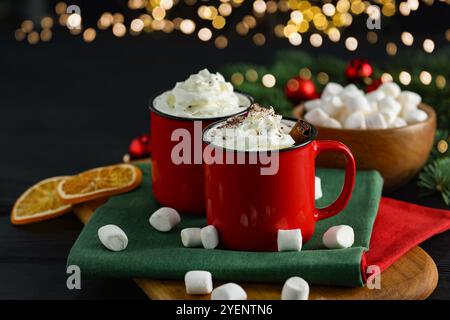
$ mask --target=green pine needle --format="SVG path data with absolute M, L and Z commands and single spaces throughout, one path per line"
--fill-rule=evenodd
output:
M 450 156 L 445 158 L 439 158 L 435 160 L 430 164 L 426 166 L 419 176 L 418 182 L 418 186 L 422 187 L 431 191 L 437 192 L 441 193 L 443 199 L 447 206 L 450 206 Z

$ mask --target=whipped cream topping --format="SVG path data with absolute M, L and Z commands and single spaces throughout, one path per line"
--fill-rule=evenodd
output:
M 263 151 L 286 148 L 295 144 L 294 139 L 288 134 L 295 122 L 282 120 L 282 116 L 275 113 L 274 108 L 264 108 L 254 103 L 250 108 L 248 114 L 232 117 L 207 131 L 205 139 L 213 144 L 224 148 L 242 151 Z
M 250 101 L 246 96 L 235 92 L 231 83 L 227 82 L 220 73 L 210 73 L 207 69 L 203 69 L 199 73 L 191 75 L 188 79 L 182 82 L 178 82 L 172 90 L 165 92 L 156 98 L 153 103 L 155 108 L 164 113 L 180 117 L 195 118 L 208 118 L 226 116 L 238 113 L 249 107 Z

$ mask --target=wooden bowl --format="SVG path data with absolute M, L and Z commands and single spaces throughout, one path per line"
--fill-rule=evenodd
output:
M 384 191 L 391 191 L 405 184 L 413 178 L 421 169 L 425 165 L 433 145 L 436 127 L 436 115 L 432 107 L 422 104 L 418 107 L 428 114 L 428 120 L 404 127 L 399 128 L 372 130 L 353 130 L 318 127 L 318 140 L 337 140 L 342 142 L 349 147 L 355 157 L 356 161 L 357 169 L 374 169 L 379 171 L 384 179 Z M 317 165 L 321 167 L 336 167 L 340 168 L 345 166 L 345 159 L 339 155 L 334 153 L 325 153 L 318 157 L 317 161 Z M 296 109 L 297 116 L 302 116 L 304 111 L 300 109 Z

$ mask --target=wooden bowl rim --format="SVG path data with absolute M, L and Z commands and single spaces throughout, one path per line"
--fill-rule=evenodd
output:
M 426 104 L 422 103 L 417 107 L 427 113 L 428 117 L 425 121 L 420 122 L 413 124 L 401 127 L 396 128 L 378 129 L 355 129 L 333 128 L 320 126 L 316 126 L 319 132 L 322 130 L 326 130 L 330 131 L 339 132 L 357 133 L 361 134 L 362 132 L 379 133 L 387 133 L 404 130 L 404 129 L 417 127 L 426 125 L 435 122 L 436 118 L 436 114 L 433 108 Z

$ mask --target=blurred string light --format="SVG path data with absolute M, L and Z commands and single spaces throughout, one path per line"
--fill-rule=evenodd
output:
M 432 81 L 432 75 L 427 71 L 421 71 L 419 75 L 419 78 L 421 82 L 425 85 L 429 85 Z
M 257 47 L 266 44 L 272 33 L 278 38 L 285 38 L 292 46 L 299 46 L 305 43 L 317 48 L 322 46 L 326 38 L 334 44 L 343 40 L 348 51 L 358 50 L 358 40 L 353 37 L 343 37 L 344 29 L 352 24 L 361 15 L 361 22 L 370 19 L 377 20 L 383 17 L 391 17 L 398 13 L 406 17 L 420 9 L 421 4 L 432 5 L 437 2 L 450 4 L 450 1 L 414 0 L 379 0 L 375 1 L 357 0 L 320 1 L 296 0 L 249 0 L 249 12 L 241 19 L 231 18 L 235 12 L 245 10 L 241 6 L 245 0 L 221 0 L 216 2 L 195 0 L 128 0 L 126 2 L 131 12 L 126 18 L 121 12 L 102 12 L 95 25 L 83 25 L 82 14 L 67 12 L 68 4 L 62 0 L 54 6 L 56 17 L 46 16 L 39 21 L 25 20 L 13 34 L 18 41 L 28 40 L 30 45 L 51 40 L 55 23 L 68 28 L 73 35 L 82 34 L 84 42 L 93 42 L 101 32 L 110 28 L 115 37 L 124 37 L 128 30 L 131 35 L 136 36 L 142 33 L 159 32 L 170 33 L 176 31 L 186 35 L 197 35 L 198 39 L 206 42 L 212 39 L 217 48 L 222 49 L 228 46 L 229 39 L 221 34 L 225 29 L 227 33 L 232 31 L 251 40 Z M 400 39 L 405 46 L 414 45 L 414 35 L 409 32 L 402 32 Z M 422 45 L 424 52 L 431 53 L 435 50 L 435 41 L 427 37 Z M 185 6 L 195 13 L 187 17 L 178 16 L 177 6 Z M 367 42 L 375 45 L 378 41 L 378 34 L 373 31 L 367 31 Z M 388 44 L 385 49 L 388 55 L 396 55 L 396 44 Z M 267 31 L 266 16 L 271 15 L 277 20 Z M 445 30 L 445 38 L 450 42 L 450 30 Z M 89 29 L 88 35 L 96 34 L 92 37 L 85 37 L 85 31 Z M 35 29 L 40 26 L 40 30 Z
M 274 75 L 270 74 L 265 74 L 262 78 L 262 83 L 265 87 L 270 88 L 274 87 L 276 83 L 276 79 Z
M 383 82 L 389 82 L 393 81 L 393 78 L 391 74 L 387 73 L 383 73 L 381 76 L 382 83 Z
M 403 32 L 401 35 L 401 41 L 402 41 L 404 45 L 408 46 L 412 46 L 414 39 L 413 35 L 409 32 Z
M 405 85 L 405 86 L 410 84 L 412 79 L 410 73 L 406 71 L 401 71 L 399 74 L 399 80 L 401 84 Z
M 216 47 L 219 49 L 223 49 L 227 47 L 228 45 L 228 40 L 225 36 L 221 35 L 216 38 L 214 42 Z
M 348 37 L 345 41 L 345 47 L 350 51 L 354 51 L 356 50 L 358 46 L 358 42 L 356 38 L 354 37 Z

